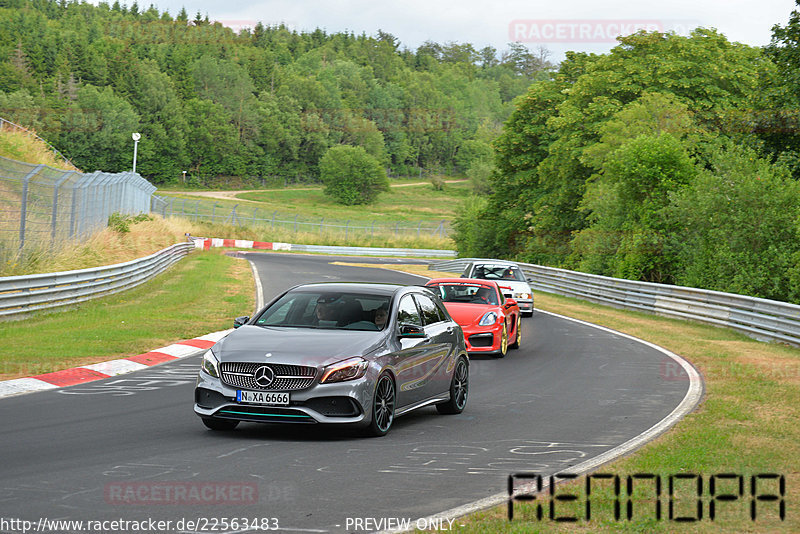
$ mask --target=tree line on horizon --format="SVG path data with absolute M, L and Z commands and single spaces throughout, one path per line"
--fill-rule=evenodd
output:
M 457 250 L 462 257 L 498 257 L 621 278 L 696 287 L 800 303 L 800 38 L 800 13 L 794 10 L 787 25 L 774 25 L 771 44 L 760 48 L 732 42 L 715 30 L 698 28 L 687 36 L 644 31 L 619 39 L 619 44 L 606 54 L 569 53 L 550 78 L 534 82 L 517 103 L 495 144 L 495 157 L 486 195 L 476 195 L 463 205 L 455 222 Z
M 301 32 L 261 24 L 236 32 L 199 14 L 191 18 L 184 7 L 175 17 L 154 7 L 101 2 L 97 6 L 72 0 L 1 0 L 0 5 L 0 116 L 36 131 L 83 169 L 114 172 L 130 169 L 133 153 L 132 132 L 141 132 L 136 170 L 156 184 L 174 183 L 186 173 L 193 184 L 207 184 L 220 176 L 287 182 L 319 181 L 319 163 L 329 148 L 339 145 L 360 146 L 394 175 L 415 175 L 421 170 L 467 173 L 472 165 L 486 165 L 492 158 L 491 143 L 512 111 L 514 98 L 524 92 L 533 80 L 546 78 L 551 66 L 543 50 L 535 53 L 514 42 L 502 53 L 491 47 L 476 50 L 471 44 L 426 42 L 415 50 L 400 47 L 398 38 L 380 30 L 372 36 L 351 33 Z

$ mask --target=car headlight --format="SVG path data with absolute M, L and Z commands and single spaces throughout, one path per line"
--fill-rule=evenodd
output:
M 532 298 L 532 297 L 531 293 L 524 292 L 514 293 L 514 298 L 517 299 L 528 299 Z
M 366 372 L 369 363 L 363 358 L 359 357 L 355 357 L 331 365 L 325 368 L 321 381 L 321 383 L 332 383 L 353 380 L 363 377 Z
M 203 360 L 201 366 L 201 370 L 207 374 L 215 378 L 219 378 L 219 372 L 218 367 L 219 363 L 217 359 L 212 350 L 209 350 L 205 352 L 203 356 Z
M 480 320 L 478 324 L 481 326 L 489 326 L 494 324 L 497 320 L 498 316 L 496 312 L 492 311 L 484 314 Z

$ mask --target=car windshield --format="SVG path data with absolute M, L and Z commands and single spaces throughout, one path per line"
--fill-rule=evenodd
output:
M 440 284 L 435 286 L 443 302 L 452 302 L 487 305 L 485 304 L 498 305 L 498 299 L 496 291 L 492 288 L 487 286 L 476 284 Z
M 291 291 L 275 302 L 260 315 L 254 323 L 259 326 L 373 331 L 382 330 L 387 322 L 390 296 L 355 293 L 332 292 L 323 290 L 315 291 Z
M 472 277 L 482 279 L 495 280 L 526 281 L 520 269 L 516 266 L 481 264 L 480 264 L 475 266 L 472 273 Z

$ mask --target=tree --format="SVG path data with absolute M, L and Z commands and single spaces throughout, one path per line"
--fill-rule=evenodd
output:
M 320 161 L 320 176 L 325 186 L 325 193 L 333 198 L 339 203 L 347 205 L 364 204 L 373 202 L 380 192 L 388 191 L 389 187 L 388 179 L 383 168 L 377 159 L 370 155 L 360 146 L 339 145 L 330 148 Z
M 89 170 L 101 170 L 107 172 L 119 172 L 130 170 L 132 164 L 133 148 L 130 133 L 140 131 L 139 117 L 131 105 L 113 91 L 111 87 L 100 88 L 85 86 L 78 91 L 76 101 L 71 104 L 62 122 L 61 133 L 57 141 L 66 155 L 80 167 Z
M 710 168 L 702 170 L 689 186 L 676 193 L 666 214 L 674 227 L 673 239 L 681 263 L 675 279 L 677 284 L 800 303 L 800 184 L 789 176 L 787 169 L 772 164 L 749 148 L 726 143 L 712 152 Z
M 574 253 L 579 259 L 579 268 L 586 271 L 631 279 L 668 283 L 674 280 L 675 260 L 667 246 L 668 229 L 665 224 L 664 211 L 669 202 L 669 195 L 685 186 L 695 174 L 693 162 L 682 143 L 670 133 L 643 134 L 625 142 L 608 156 L 600 172 L 589 182 L 581 207 L 588 212 L 589 226 L 577 233 L 572 242 Z
M 496 143 L 498 171 L 493 179 L 493 194 L 485 210 L 497 218 L 495 243 L 487 243 L 487 253 L 505 244 L 506 254 L 537 263 L 569 265 L 572 236 L 587 227 L 590 222 L 581 208 L 589 179 L 595 174 L 600 154 L 593 154 L 591 147 L 599 142 L 603 126 L 621 110 L 647 93 L 659 93 L 683 105 L 699 129 L 715 135 L 723 135 L 724 118 L 737 109 L 748 110 L 760 76 L 767 68 L 760 49 L 732 42 L 713 30 L 697 29 L 688 37 L 656 32 L 643 32 L 619 38 L 620 44 L 605 55 L 568 54 L 551 80 L 535 82 L 525 96 L 516 100 L 517 107 Z M 703 161 L 702 146 L 691 154 Z M 519 48 L 516 53 L 520 60 L 527 59 Z M 684 142 L 681 133 L 677 141 Z

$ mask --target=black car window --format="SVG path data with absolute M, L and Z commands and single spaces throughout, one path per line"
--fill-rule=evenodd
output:
M 415 297 L 421 311 L 423 320 L 426 325 L 434 324 L 445 320 L 445 317 L 441 313 L 439 309 L 433 301 L 425 295 L 417 294 Z
M 352 293 L 339 293 L 323 291 L 297 291 L 287 293 L 263 312 L 254 323 L 260 326 L 275 326 L 303 328 L 364 330 L 377 330 L 371 311 L 381 307 L 388 307 L 389 296 Z
M 398 313 L 397 320 L 398 324 L 408 324 L 418 326 L 422 326 L 422 323 L 420 315 L 416 305 L 414 301 L 410 295 L 407 295 L 401 299 L 398 308 Z
M 526 281 L 520 269 L 516 266 L 494 265 L 484 264 L 486 265 L 476 265 L 473 271 L 472 277 L 475 278 L 493 280 Z
M 488 286 L 464 283 L 465 284 L 441 284 L 437 286 L 442 301 L 447 302 L 455 302 L 479 304 L 487 304 L 498 305 L 498 299 L 496 291 Z

